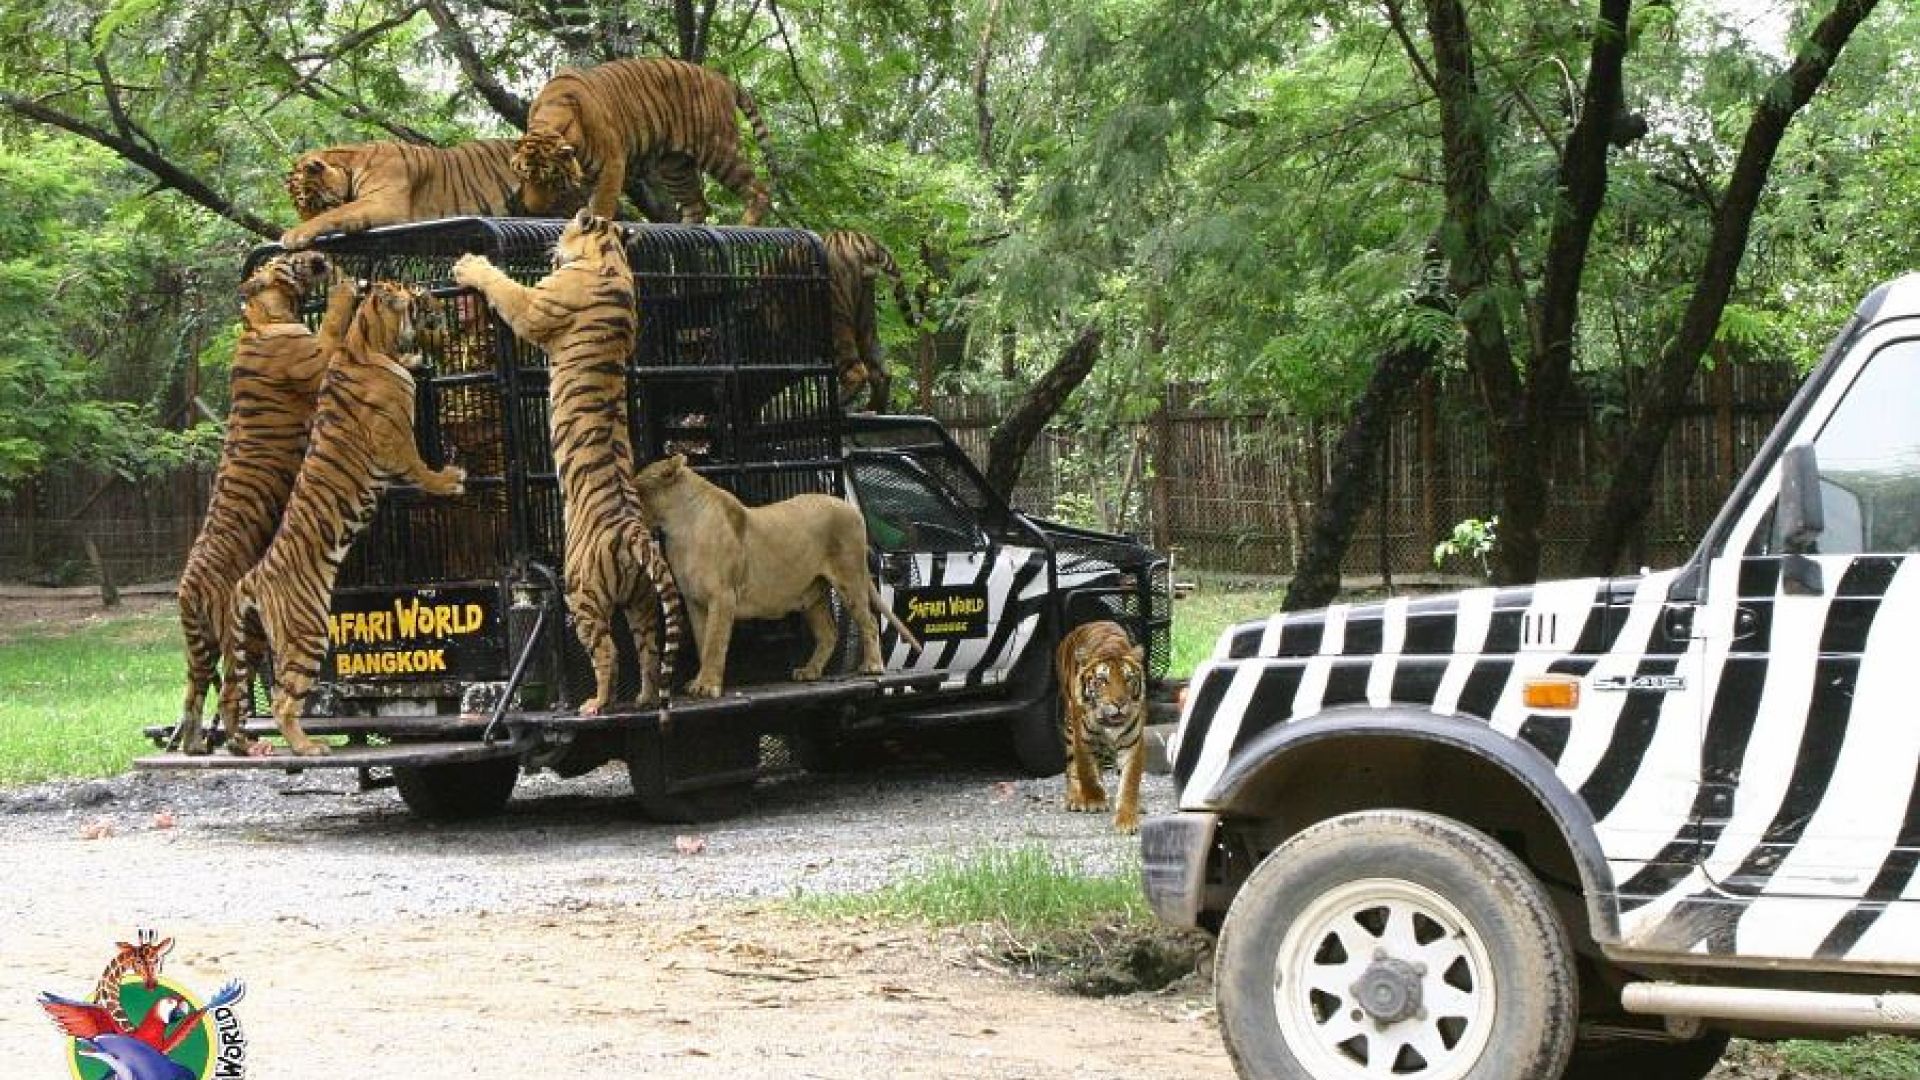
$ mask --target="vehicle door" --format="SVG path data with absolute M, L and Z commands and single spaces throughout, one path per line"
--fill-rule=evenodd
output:
M 848 460 L 854 494 L 868 523 L 869 541 L 880 563 L 876 581 L 884 600 L 925 646 L 917 655 L 889 628 L 882 632 L 888 671 L 950 671 L 949 686 L 996 682 L 1004 676 L 1004 665 L 994 646 L 1009 604 L 1008 573 L 1001 547 L 945 486 L 908 455 L 884 451 L 861 451 Z
M 1914 876 L 1920 857 L 1920 721 L 1906 680 L 1920 660 L 1920 484 L 1920 319 L 1888 322 L 1866 332 L 1841 357 L 1708 567 L 1703 631 L 1710 639 L 1707 662 L 1717 673 L 1702 729 L 1703 796 L 1696 824 L 1700 865 L 1712 888 L 1697 904 L 1714 926 L 1707 949 L 1766 956 L 1909 961 L 1920 959 L 1920 896 Z M 1797 446 L 1811 446 L 1816 463 L 1820 529 L 1789 537 L 1779 495 Z

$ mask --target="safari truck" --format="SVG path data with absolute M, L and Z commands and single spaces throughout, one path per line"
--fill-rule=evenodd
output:
M 635 275 L 640 334 L 629 367 L 629 424 L 639 463 L 674 453 L 752 506 L 815 491 L 853 499 L 868 520 L 876 585 L 923 647 L 883 629 L 884 675 L 786 681 L 810 650 L 803 620 L 743 621 L 734 630 L 723 697 L 633 706 L 638 676 L 630 636 L 619 626 L 623 704 L 583 717 L 577 706 L 593 694 L 592 670 L 569 622 L 563 593 L 561 497 L 549 449 L 546 359 L 449 278 L 454 260 L 474 251 L 526 283 L 543 276 L 561 221 L 462 218 L 323 238 L 315 245 L 349 273 L 427 284 L 450 308 L 446 333 L 424 341 L 415 430 L 425 460 L 466 469 L 466 494 L 444 499 L 392 488 L 343 565 L 330 617 L 331 648 L 302 726 L 341 744 L 323 758 L 156 755 L 139 763 L 154 768 L 358 768 L 363 783 L 394 783 L 409 808 L 426 818 L 466 818 L 499 810 L 525 769 L 573 776 L 624 759 L 642 808 L 660 819 L 693 820 L 735 811 L 758 776 L 801 763 L 829 767 L 852 741 L 924 725 L 979 721 L 1002 726 L 1020 765 L 1040 775 L 1063 767 L 1050 656 L 1063 632 L 1088 619 L 1116 618 L 1147 644 L 1156 676 L 1169 660 L 1170 599 L 1167 562 L 1131 539 L 1051 524 L 1014 511 L 993 492 L 946 431 L 928 417 L 843 415 L 829 334 L 824 252 L 816 235 L 799 230 L 634 226 L 627 247 Z M 249 733 L 272 735 L 265 684 L 254 686 Z M 841 641 L 828 673 L 854 666 L 847 620 L 837 605 Z M 697 668 L 689 646 L 675 667 L 680 682 Z M 271 245 L 253 252 L 250 265 L 278 251 Z M 169 729 L 148 729 L 163 746 Z
M 1920 657 L 1920 377 L 1920 274 L 1875 289 L 1802 387 L 1685 566 L 1608 580 L 1558 581 L 1276 615 L 1229 628 L 1196 672 L 1172 747 L 1179 809 L 1141 827 L 1146 892 L 1162 921 L 1217 930 L 1216 991 L 1223 1037 L 1242 1076 L 1337 1079 L 1371 1076 L 1702 1078 L 1733 1035 L 1806 1037 L 1920 1029 L 1920 716 L 1908 681 Z

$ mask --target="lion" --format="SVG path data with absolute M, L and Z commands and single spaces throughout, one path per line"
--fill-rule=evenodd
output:
M 700 655 L 700 670 L 685 690 L 692 697 L 717 697 L 721 693 L 730 634 L 736 618 L 776 618 L 799 610 L 805 618 L 815 646 L 806 663 L 792 671 L 794 681 L 818 680 L 834 650 L 838 635 L 827 589 L 838 589 L 859 633 L 862 675 L 885 671 L 874 611 L 879 609 L 916 652 L 922 645 L 881 599 L 868 571 L 866 526 L 862 514 L 848 502 L 826 494 L 805 494 L 753 509 L 688 468 L 683 454 L 651 462 L 636 474 L 635 489 L 649 515 L 664 533 L 666 557 L 677 579 Z

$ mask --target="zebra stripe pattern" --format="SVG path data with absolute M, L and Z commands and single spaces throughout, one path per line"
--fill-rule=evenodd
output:
M 1334 607 L 1243 624 L 1227 631 L 1197 673 L 1172 755 L 1182 808 L 1204 809 L 1227 763 L 1265 729 L 1338 706 L 1411 707 L 1478 721 L 1537 750 L 1589 810 L 1612 873 L 1622 932 L 1615 951 L 1881 963 L 1920 959 L 1920 767 L 1920 726 L 1899 718 L 1900 668 L 1912 651 L 1902 646 L 1920 620 L 1920 574 L 1901 555 L 1818 556 L 1830 585 L 1825 596 L 1788 595 L 1775 557 L 1718 561 L 1704 607 L 1668 601 L 1677 571 L 1614 582 L 1590 580 Z M 1584 679 L 1582 703 L 1572 714 L 1529 711 L 1520 692 L 1528 678 L 1570 674 Z

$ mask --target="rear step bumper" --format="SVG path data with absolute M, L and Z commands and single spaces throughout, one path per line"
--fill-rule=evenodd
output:
M 515 737 L 490 744 L 479 741 L 488 724 L 487 717 L 460 715 L 304 717 L 300 726 L 310 736 L 349 736 L 355 743 L 318 757 L 295 757 L 278 745 L 265 757 L 238 757 L 220 750 L 204 755 L 162 753 L 135 760 L 136 767 L 144 769 L 255 769 L 364 768 L 466 763 L 522 754 L 536 745 L 541 733 L 655 727 L 663 717 L 662 708 L 625 706 L 594 716 L 549 712 L 509 712 L 501 722 Z M 687 724 L 705 724 L 757 712 L 784 719 L 801 710 L 888 695 L 931 693 L 949 676 L 945 671 L 931 671 L 743 687 L 715 699 L 676 698 L 663 715 L 683 733 Z M 242 729 L 252 737 L 275 737 L 279 732 L 271 720 L 250 719 Z M 171 726 L 146 727 L 145 736 L 162 746 L 171 733 Z M 368 746 L 362 741 L 369 735 L 397 740 L 393 745 Z
M 312 769 L 361 769 L 466 764 L 521 756 L 528 747 L 528 743 L 503 741 L 492 744 L 470 741 L 376 746 L 355 745 L 334 748 L 326 755 L 305 757 L 292 755 L 277 745 L 270 756 L 236 756 L 223 750 L 204 755 L 166 753 L 135 759 L 135 768 L 147 770 L 189 769 L 198 770 L 273 770 L 296 772 Z

